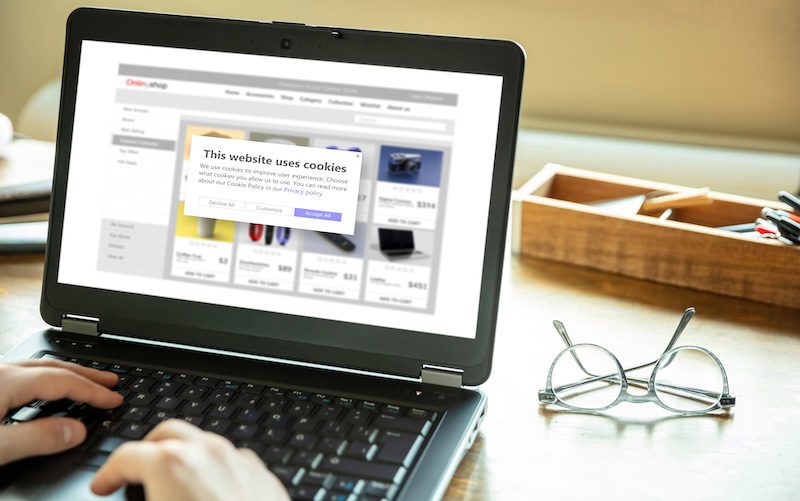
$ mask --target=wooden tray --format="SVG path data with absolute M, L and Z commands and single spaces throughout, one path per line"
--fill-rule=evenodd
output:
M 768 239 L 757 239 L 713 227 L 753 222 L 760 214 L 762 207 L 790 209 L 777 202 L 711 192 L 712 204 L 675 210 L 670 220 L 663 221 L 648 215 L 613 215 L 585 203 L 658 191 L 678 193 L 692 188 L 588 171 L 550 163 L 514 194 L 512 249 L 524 255 L 559 261 L 645 279 L 800 309 L 800 246 L 790 246 Z

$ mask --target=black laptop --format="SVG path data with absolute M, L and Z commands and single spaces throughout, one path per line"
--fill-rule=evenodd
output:
M 42 318 L 52 327 L 27 339 L 2 360 L 48 357 L 115 372 L 126 403 L 118 409 L 103 412 L 72 401 L 32 402 L 8 415 L 9 423 L 51 415 L 79 416 L 91 430 L 85 443 L 69 453 L 19 462 L 0 469 L 0 484 L 7 494 L 36 499 L 85 499 L 93 473 L 122 442 L 140 439 L 163 419 L 180 418 L 254 450 L 296 499 L 434 499 L 442 496 L 460 461 L 475 439 L 486 408 L 486 397 L 476 388 L 490 376 L 524 60 L 522 49 L 512 42 L 370 31 L 279 22 L 255 22 L 79 8 L 68 19 L 54 181 L 41 308 Z M 260 221 L 198 216 L 187 209 L 191 141 L 261 141 L 276 147 L 324 148 L 361 156 L 357 209 L 347 251 L 325 240 L 317 232 L 279 223 L 266 241 Z M 423 261 L 389 262 L 380 251 L 390 244 L 379 236 L 378 228 L 415 240 L 428 257 Z M 390 245 L 408 254 L 415 243 L 399 239 Z

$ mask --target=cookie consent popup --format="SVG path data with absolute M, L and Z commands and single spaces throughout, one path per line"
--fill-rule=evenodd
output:
M 360 152 L 201 136 L 192 137 L 185 197 L 185 215 L 295 228 L 350 235 L 354 234 L 362 156 Z

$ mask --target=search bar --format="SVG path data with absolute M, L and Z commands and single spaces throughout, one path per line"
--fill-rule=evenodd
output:
M 355 115 L 355 122 L 361 124 L 377 125 L 381 126 L 410 128 L 444 132 L 446 128 L 445 122 L 425 121 L 373 116 Z

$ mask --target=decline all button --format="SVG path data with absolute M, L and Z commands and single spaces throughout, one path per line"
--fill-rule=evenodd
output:
M 294 214 L 295 217 L 300 217 L 324 220 L 335 221 L 341 221 L 342 217 L 342 213 L 310 209 L 296 208 L 295 207 Z

